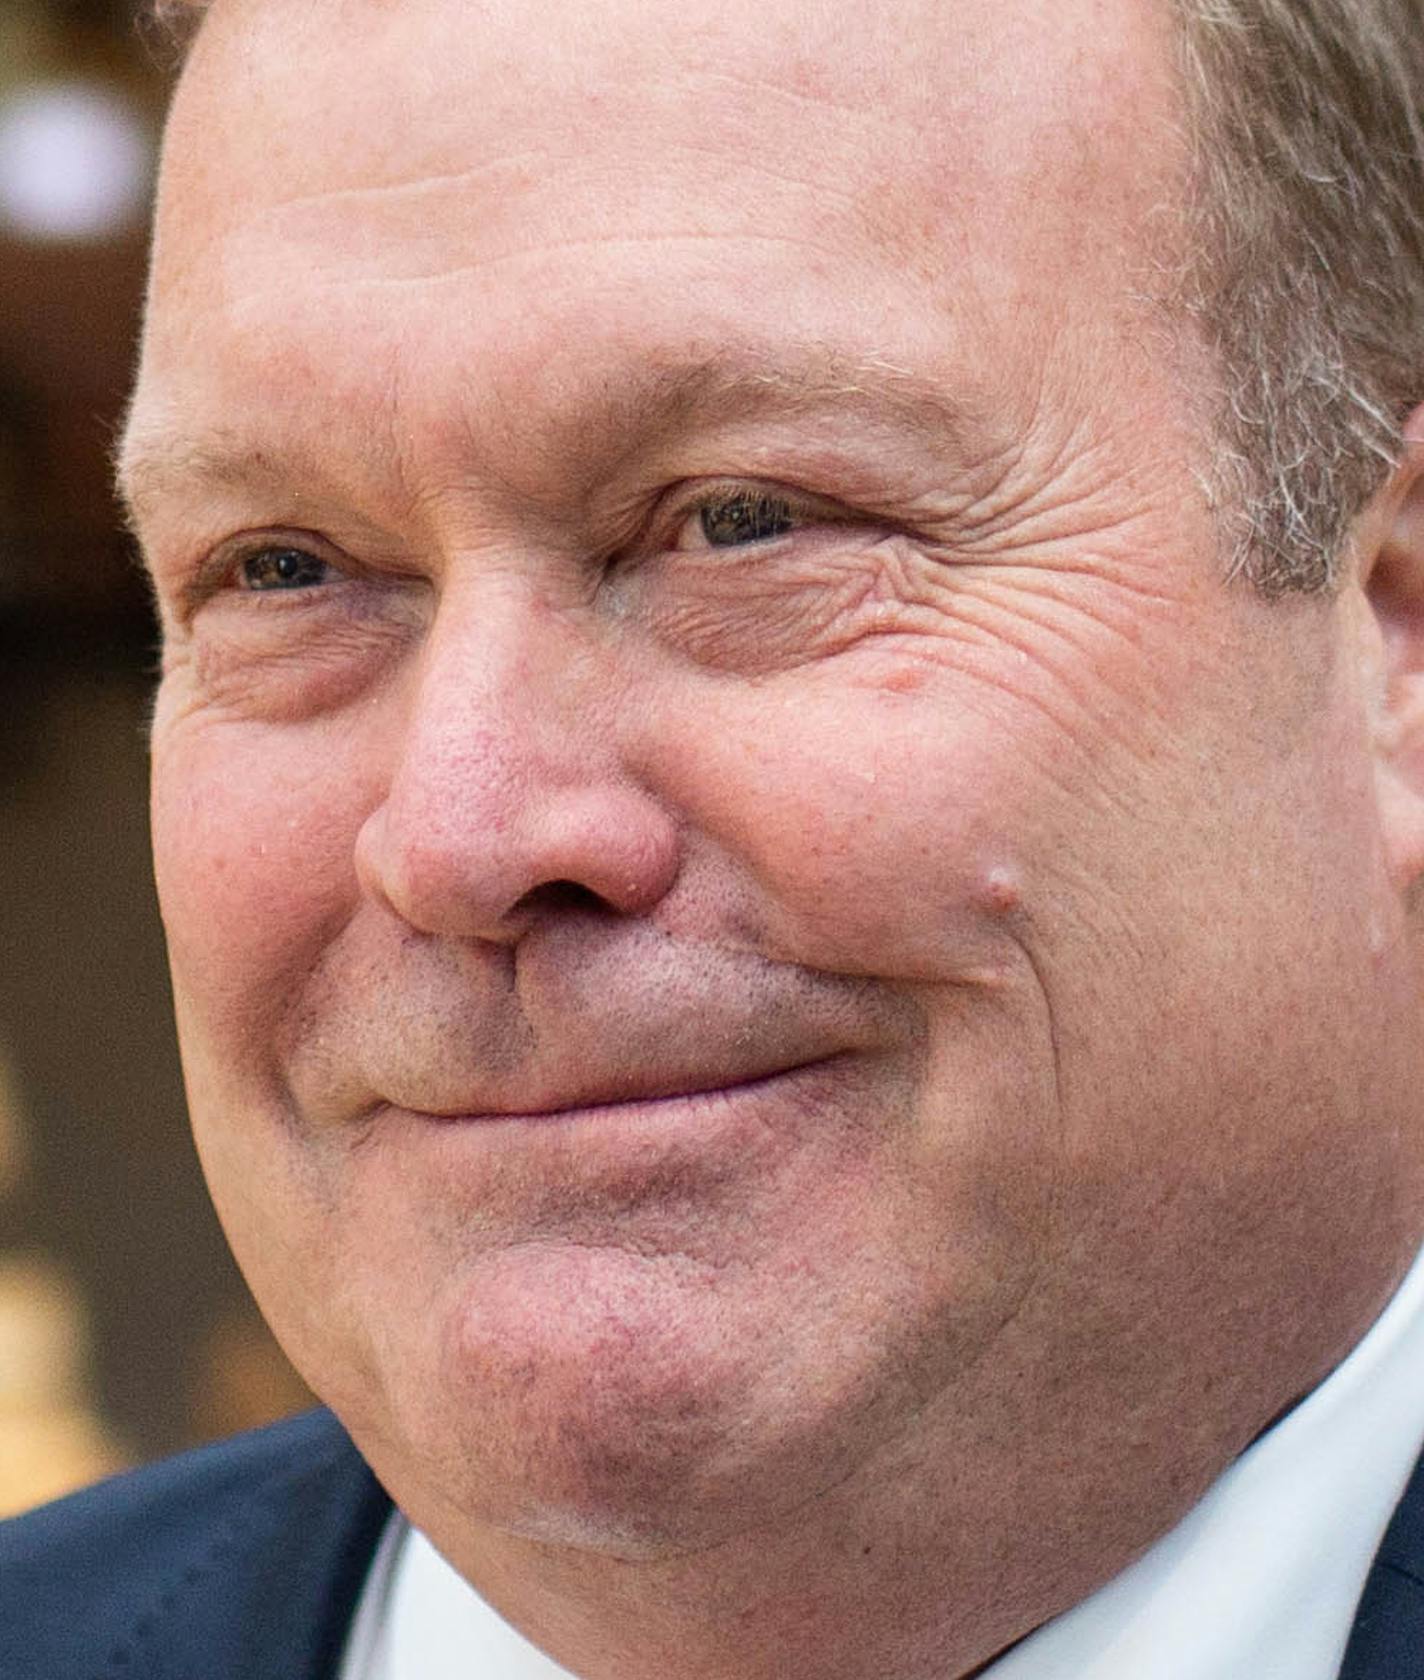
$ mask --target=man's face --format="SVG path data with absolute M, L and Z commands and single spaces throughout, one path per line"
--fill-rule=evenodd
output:
M 1027 1482 L 1085 1524 L 1111 1500 L 1133 1544 L 1192 1492 L 1343 1346 L 1379 1289 L 1341 1268 L 1361 1224 L 1397 1236 L 1384 1181 L 1397 1104 L 1397 916 L 1381 857 L 1353 639 L 1354 599 L 1269 606 L 1222 581 L 1202 480 L 1201 371 L 1163 304 L 1181 186 L 1166 19 L 1132 0 L 871 6 L 609 0 L 574 6 L 220 0 L 181 89 L 168 148 L 149 329 L 126 459 L 169 641 L 154 735 L 155 844 L 195 1126 L 222 1219 L 277 1333 L 410 1512 L 436 1534 L 483 1523 L 623 1548 L 704 1543 L 916 1458 L 954 1467 L 961 1504 Z M 1055 1471 L 1114 1461 L 1109 1489 Z

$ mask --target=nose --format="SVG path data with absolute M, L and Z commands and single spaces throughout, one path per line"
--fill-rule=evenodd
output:
M 363 889 L 421 932 L 513 945 L 538 918 L 570 903 L 627 916 L 647 912 L 669 891 L 681 865 L 678 823 L 625 764 L 615 680 L 608 661 L 555 614 L 521 596 L 443 602 L 396 714 L 392 769 L 384 798 L 364 821 L 356 842 L 356 870 Z

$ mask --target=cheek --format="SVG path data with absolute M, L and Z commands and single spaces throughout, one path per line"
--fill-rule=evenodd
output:
M 287 982 L 310 964 L 332 929 L 350 914 L 356 890 L 352 859 L 355 835 L 373 796 L 368 769 L 336 729 L 318 725 L 286 730 L 195 715 L 166 721 L 161 709 L 154 736 L 152 814 L 156 878 L 176 986 L 192 1027 L 219 1032 L 229 1024 L 249 1033 L 290 998 Z M 253 1033 L 247 1053 L 268 1040 Z
M 356 903 L 352 849 L 366 803 L 360 759 L 332 729 L 279 729 L 198 714 L 167 719 L 160 708 L 154 735 L 152 812 L 156 874 L 169 949 L 193 1133 L 214 1203 L 238 1263 L 284 1346 L 314 1374 L 340 1366 L 331 1348 L 363 1349 L 344 1301 L 344 1281 L 330 1251 L 339 1226 L 333 1222 L 331 1162 L 288 1126 L 282 1060 L 302 982 Z M 323 1303 L 321 1323 L 310 1322 L 313 1296 Z
M 963 710 L 946 703 L 933 677 L 921 693 L 910 668 L 889 685 L 822 692 L 806 685 L 783 701 L 769 687 L 755 693 L 718 692 L 679 713 L 702 720 L 694 735 L 669 714 L 660 730 L 660 775 L 699 832 L 751 879 L 750 892 L 764 919 L 760 932 L 777 955 L 833 972 L 913 980 L 967 979 L 1003 968 L 1005 920 L 1031 895 L 1030 864 L 1053 818 L 1023 734 L 966 723 Z

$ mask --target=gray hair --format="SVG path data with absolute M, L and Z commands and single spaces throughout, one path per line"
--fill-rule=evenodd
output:
M 1194 158 L 1186 266 L 1179 292 L 1217 371 L 1207 490 L 1218 512 L 1230 567 L 1268 593 L 1329 591 L 1337 579 L 1346 533 L 1401 456 L 1403 422 L 1424 396 L 1424 0 L 1172 0 L 1179 21 L 1180 67 Z M 185 35 L 212 0 L 149 0 L 158 22 Z
M 1220 374 L 1212 477 L 1234 566 L 1268 592 L 1328 590 L 1336 579 L 1346 531 L 1400 457 L 1403 422 L 1424 396 L 1424 0 L 1175 0 L 1195 165 L 1186 299 Z

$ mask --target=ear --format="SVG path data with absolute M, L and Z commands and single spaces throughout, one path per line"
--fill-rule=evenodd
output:
M 1402 891 L 1424 878 L 1424 410 L 1421 406 L 1407 422 L 1402 460 L 1357 524 L 1353 545 L 1370 613 L 1375 671 L 1373 708 L 1382 818 L 1391 876 Z

